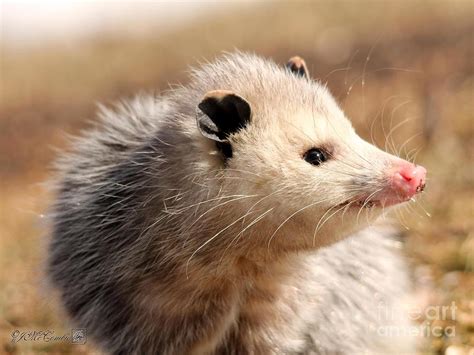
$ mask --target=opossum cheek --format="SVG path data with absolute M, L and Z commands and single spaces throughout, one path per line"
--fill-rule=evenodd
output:
M 401 160 L 388 170 L 388 177 L 389 187 L 384 190 L 383 197 L 389 204 L 393 204 L 411 199 L 414 196 L 424 190 L 426 181 L 426 170 L 423 166 L 415 165 L 406 161 Z

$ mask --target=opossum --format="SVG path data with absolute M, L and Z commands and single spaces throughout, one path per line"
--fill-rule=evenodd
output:
M 360 138 L 325 86 L 309 77 L 305 61 L 295 56 L 285 67 L 252 54 L 235 52 L 192 70 L 189 84 L 173 89 L 159 97 L 143 95 L 117 105 L 115 109 L 101 108 L 100 122 L 72 142 L 72 149 L 57 160 L 56 199 L 51 211 L 51 239 L 48 252 L 47 274 L 73 324 L 83 329 L 103 351 L 113 354 L 332 354 L 415 352 L 415 341 L 405 330 L 411 326 L 401 303 L 410 289 L 408 271 L 393 229 L 377 226 L 378 217 L 391 206 L 408 201 L 424 189 L 426 169 L 382 151 Z M 397 330 L 397 334 L 388 334 L 387 329 Z

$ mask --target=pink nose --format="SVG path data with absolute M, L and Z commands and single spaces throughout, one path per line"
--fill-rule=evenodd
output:
M 426 169 L 421 166 L 417 166 L 408 162 L 403 162 L 395 171 L 392 177 L 392 187 L 395 191 L 398 196 L 403 199 L 408 199 L 412 197 L 417 193 L 423 191 L 425 186 L 426 178 Z

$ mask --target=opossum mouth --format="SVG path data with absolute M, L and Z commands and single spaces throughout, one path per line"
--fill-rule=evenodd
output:
M 368 200 L 365 198 L 361 198 L 363 199 L 351 199 L 339 204 L 339 207 L 356 208 L 365 208 L 370 209 L 376 207 L 382 207 L 383 205 L 381 201 L 377 200 Z
M 392 206 L 400 203 L 405 202 L 410 200 L 410 198 L 404 198 L 400 197 L 396 199 L 385 198 L 381 199 L 371 199 L 370 196 L 368 196 L 350 199 L 338 205 L 341 207 L 354 208 L 359 208 L 357 209 L 364 208 L 369 209 L 377 207 L 381 207 L 383 208 Z

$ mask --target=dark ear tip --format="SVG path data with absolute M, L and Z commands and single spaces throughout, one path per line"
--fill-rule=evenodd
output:
M 306 63 L 303 58 L 302 58 L 298 56 L 293 56 L 295 57 L 290 58 L 286 65 L 287 68 L 293 73 L 297 75 L 305 77 L 309 77 L 309 75 Z

